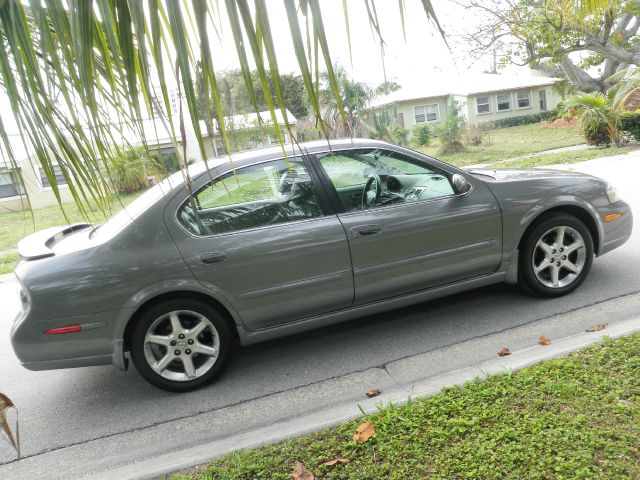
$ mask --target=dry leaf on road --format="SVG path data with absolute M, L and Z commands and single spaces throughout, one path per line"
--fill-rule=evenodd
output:
M 505 347 L 506 348 L 502 348 L 498 353 L 499 356 L 502 357 L 506 356 L 511 355 L 512 352 L 507 348 Z
M 377 389 L 373 389 L 368 391 L 367 390 L 366 395 L 369 399 L 370 398 L 377 396 L 381 394 L 381 390 Z
M 375 433 L 375 429 L 373 424 L 369 422 L 363 422 L 357 429 L 352 438 L 358 443 L 364 443 Z
M 344 458 L 340 457 L 329 461 L 322 463 L 322 465 L 329 466 L 333 466 L 337 464 L 345 464 L 350 462 L 351 460 L 347 458 Z
M 552 341 L 548 338 L 544 336 L 540 336 L 537 342 L 538 344 L 543 345 L 545 346 L 550 344 L 551 342 Z
M 15 408 L 15 406 L 11 400 L 4 394 L 0 393 L 0 428 L 4 431 L 13 447 L 15 448 L 19 459 L 20 457 L 20 451 L 19 436 L 18 421 L 16 417 L 16 434 L 15 439 L 9 425 L 8 420 L 6 415 L 6 411 L 10 408 Z
M 590 327 L 585 330 L 588 332 L 596 332 L 604 329 L 607 325 L 608 324 L 597 324 L 597 325 Z
M 296 460 L 296 466 L 294 470 L 291 474 L 291 477 L 295 480 L 313 480 L 315 479 L 314 475 L 310 473 L 302 463 Z

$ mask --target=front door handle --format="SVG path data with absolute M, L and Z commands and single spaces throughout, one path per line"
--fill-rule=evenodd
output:
M 383 228 L 378 225 L 363 225 L 357 226 L 352 228 L 351 231 L 357 235 L 362 236 L 369 236 L 379 234 L 383 232 Z
M 220 252 L 211 252 L 213 253 L 208 253 L 201 256 L 200 258 L 203 263 L 207 264 L 211 264 L 220 263 L 226 260 L 228 258 L 227 257 L 224 253 Z

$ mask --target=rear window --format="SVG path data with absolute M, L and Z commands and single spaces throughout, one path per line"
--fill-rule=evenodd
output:
M 170 176 L 145 192 L 139 197 L 124 207 L 96 230 L 95 230 L 90 238 L 98 240 L 105 240 L 111 238 L 124 228 L 165 195 L 170 192 L 176 187 L 184 183 L 184 174 L 180 171 Z

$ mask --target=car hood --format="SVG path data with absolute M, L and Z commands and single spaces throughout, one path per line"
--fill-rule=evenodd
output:
M 558 178 L 569 177 L 574 178 L 576 177 L 595 178 L 579 172 L 563 170 L 530 168 L 532 169 L 507 169 L 471 168 L 466 170 L 469 174 L 489 177 L 495 181 L 511 181 L 534 180 L 545 178 Z
M 18 253 L 23 261 L 30 261 L 54 256 L 57 252 L 66 251 L 78 248 L 88 240 L 88 234 L 90 230 L 91 224 L 85 223 L 78 223 L 78 224 L 55 227 L 50 228 L 36 232 L 22 239 L 18 244 Z M 76 241 L 70 242 L 73 237 Z M 74 247 L 70 248 L 72 243 Z

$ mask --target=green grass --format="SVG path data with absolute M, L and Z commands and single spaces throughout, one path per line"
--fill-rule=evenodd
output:
M 5 274 L 13 272 L 14 269 L 19 259 L 19 255 L 16 252 L 0 255 L 0 274 Z
M 319 479 L 518 479 L 640 479 L 640 334 L 613 341 L 609 340 L 566 357 L 544 362 L 510 374 L 504 374 L 446 389 L 437 395 L 414 401 L 402 407 L 387 406 L 366 419 L 374 424 L 376 433 L 368 442 L 358 445 L 351 436 L 364 418 L 314 434 L 256 449 L 234 452 L 215 460 L 206 468 L 174 478 L 189 479 L 290 479 L 296 461 L 300 461 Z M 329 467 L 321 464 L 337 457 L 349 458 L 350 463 Z
M 17 244 L 22 238 L 35 231 L 54 226 L 86 221 L 75 204 L 63 204 L 69 220 L 65 220 L 64 216 L 59 206 L 54 206 L 33 210 L 33 218 L 30 212 L 0 212 L 0 252 L 16 248 Z M 112 198 L 110 202 L 113 214 L 119 211 L 122 205 L 126 205 L 141 194 L 136 193 Z M 94 207 L 95 214 L 88 220 L 93 223 L 101 223 L 111 214 L 103 215 Z
M 531 124 L 489 131 L 489 141 L 487 145 L 474 146 L 466 145 L 466 151 L 448 155 L 439 154 L 440 144 L 438 139 L 434 140 L 430 146 L 424 147 L 417 147 L 416 149 L 443 161 L 459 166 L 493 162 L 521 156 L 546 150 L 576 145 L 584 143 L 584 139 L 577 126 L 551 127 L 544 127 L 540 124 Z
M 628 146 L 618 148 L 614 147 L 606 148 L 597 148 L 586 150 L 558 152 L 558 153 L 536 155 L 511 161 L 492 164 L 492 166 L 500 168 L 520 168 L 537 167 L 556 164 L 570 164 L 594 159 L 598 158 L 624 154 L 638 149 L 638 146 Z

